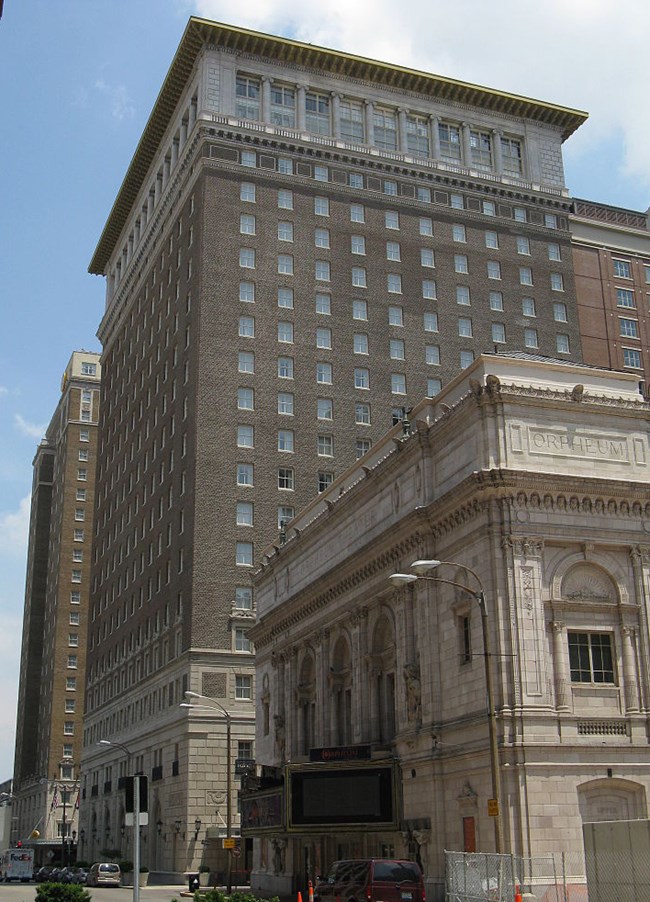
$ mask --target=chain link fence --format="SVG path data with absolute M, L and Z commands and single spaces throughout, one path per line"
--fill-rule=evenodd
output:
M 475 853 L 445 852 L 445 902 L 513 902 L 518 889 L 526 902 L 588 902 L 583 855 L 579 854 L 553 853 L 546 856 L 526 857 L 506 855 Z

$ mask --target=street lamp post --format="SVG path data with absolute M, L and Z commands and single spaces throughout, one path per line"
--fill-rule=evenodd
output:
M 456 562 L 432 560 L 417 560 L 411 566 L 412 573 L 393 573 L 389 578 L 392 583 L 397 586 L 410 584 L 420 580 L 443 583 L 454 586 L 464 591 L 478 602 L 481 618 L 484 662 L 488 717 L 490 760 L 491 770 L 492 796 L 496 803 L 496 812 L 493 816 L 494 821 L 495 848 L 497 853 L 501 854 L 503 850 L 503 838 L 500 812 L 501 796 L 501 785 L 495 709 L 491 667 L 490 663 L 491 649 L 488 622 L 488 612 L 483 585 L 480 578 L 471 568 Z M 456 581 L 426 574 L 442 565 L 449 565 L 461 567 L 473 576 L 479 586 L 478 591 Z
M 139 902 L 140 897 L 139 890 L 140 855 L 140 774 L 133 774 L 133 867 L 134 871 L 133 878 L 133 902 Z M 102 739 L 97 742 L 97 745 L 106 746 L 113 746 L 121 749 L 127 755 L 127 772 L 131 772 L 131 753 L 129 748 L 123 744 L 112 740 Z
M 199 700 L 200 704 L 188 703 L 182 703 L 180 707 L 186 707 L 192 709 L 208 709 L 219 710 L 224 716 L 226 724 L 226 824 L 227 839 L 231 839 L 232 827 L 232 795 L 231 750 L 231 724 L 232 720 L 230 712 L 215 699 L 188 690 L 184 693 L 186 698 Z M 232 852 L 228 848 L 227 853 L 227 894 L 231 894 L 232 886 Z

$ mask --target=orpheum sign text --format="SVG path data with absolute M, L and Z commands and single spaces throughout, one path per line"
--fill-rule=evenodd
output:
M 526 427 L 516 424 L 511 424 L 510 434 L 512 451 L 523 452 L 527 450 L 530 455 L 537 455 L 597 460 L 618 463 L 630 463 L 632 450 L 627 436 L 614 434 L 590 433 L 583 430 L 554 428 L 531 426 Z M 645 464 L 645 444 L 638 438 L 632 438 L 634 460 L 638 464 Z M 526 450 L 524 443 L 529 446 Z

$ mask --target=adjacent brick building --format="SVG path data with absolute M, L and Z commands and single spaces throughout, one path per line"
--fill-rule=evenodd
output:
M 231 759 L 254 757 L 254 657 L 246 632 L 256 614 L 249 573 L 262 550 L 315 494 L 324 489 L 425 395 L 433 396 L 481 351 L 501 348 L 581 359 L 568 219 L 570 208 L 562 171 L 562 144 L 586 117 L 579 111 L 246 30 L 191 18 L 89 266 L 107 280 L 106 310 L 99 332 L 103 347 L 104 378 L 85 734 L 83 820 L 96 849 L 121 833 L 125 804 L 116 779 L 129 767 L 124 752 L 96 745 L 104 737 L 124 744 L 136 766 L 153 779 L 145 859 L 150 868 L 181 872 L 203 860 L 218 871 L 226 867 L 217 837 L 226 830 L 224 706 L 232 721 Z M 213 710 L 178 708 L 188 689 L 212 699 Z
M 45 435 L 35 454 L 32 492 L 13 785 L 14 802 L 12 840 L 33 841 L 37 851 L 36 862 L 48 863 L 45 853 L 51 849 L 60 860 L 63 840 L 70 842 L 77 838 L 77 804 L 81 750 L 90 577 L 101 367 L 98 354 L 78 350 L 72 354 L 62 380 L 61 397 Z

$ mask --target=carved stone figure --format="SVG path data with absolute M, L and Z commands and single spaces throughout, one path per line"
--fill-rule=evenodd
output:
M 273 848 L 273 866 L 274 874 L 278 875 L 284 872 L 284 854 L 286 846 L 286 840 L 273 838 L 271 841 Z
M 404 666 L 404 676 L 406 687 L 407 713 L 408 720 L 419 725 L 421 724 L 421 686 L 419 665 L 411 663 Z
M 280 763 L 283 763 L 285 759 L 285 720 L 284 716 L 279 714 L 274 716 L 275 734 L 275 746 L 276 756 Z

